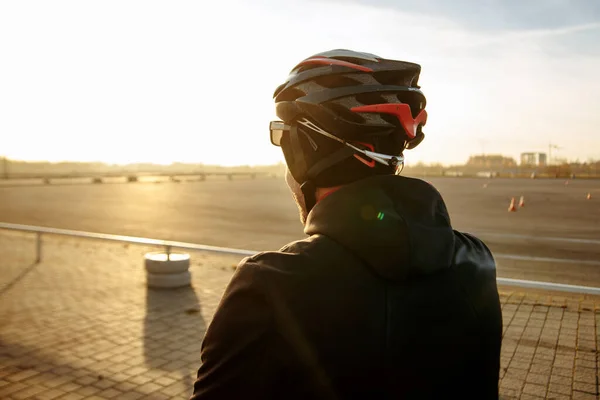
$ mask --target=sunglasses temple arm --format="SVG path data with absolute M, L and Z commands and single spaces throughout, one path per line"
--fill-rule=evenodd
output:
M 329 133 L 323 130 L 317 126 L 309 122 L 302 124 L 313 130 L 327 137 L 337 141 L 370 158 L 384 165 L 388 166 L 390 165 L 389 161 L 382 158 L 376 153 L 364 150 L 361 149 Z M 399 162 L 404 162 L 403 158 L 399 157 L 396 157 Z M 387 156 L 391 159 L 393 157 Z

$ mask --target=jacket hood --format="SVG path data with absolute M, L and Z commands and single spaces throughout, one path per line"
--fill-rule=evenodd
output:
M 313 208 L 308 216 L 304 231 L 309 235 L 321 234 L 337 242 L 361 259 L 379 276 L 389 280 L 404 280 L 410 276 L 430 274 L 451 266 L 454 253 L 454 233 L 445 204 L 440 194 L 433 186 L 422 180 L 393 175 L 382 175 L 371 177 L 346 185 L 323 199 Z

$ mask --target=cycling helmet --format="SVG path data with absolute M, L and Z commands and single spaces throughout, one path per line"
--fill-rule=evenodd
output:
M 403 151 L 417 146 L 425 138 L 421 128 L 427 121 L 426 100 L 418 85 L 420 65 L 408 62 L 384 59 L 372 54 L 339 49 L 316 54 L 304 60 L 293 68 L 286 81 L 275 90 L 276 114 L 282 121 L 273 121 L 270 126 L 272 143 L 281 146 L 292 176 L 302 185 L 308 210 L 315 204 L 314 189 L 318 187 L 329 187 L 344 184 L 375 174 L 393 174 L 403 162 Z

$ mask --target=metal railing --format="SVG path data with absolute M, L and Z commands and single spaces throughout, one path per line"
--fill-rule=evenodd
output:
M 36 234 L 36 262 L 41 262 L 42 254 L 42 238 L 43 234 L 59 235 L 90 239 L 109 241 L 164 247 L 166 253 L 170 254 L 173 248 L 232 255 L 249 256 L 256 255 L 259 251 L 246 250 L 181 242 L 119 235 L 98 233 L 45 227 L 6 223 L 0 223 L 0 229 L 27 232 L 31 232 Z M 594 295 L 600 295 L 600 288 L 594 287 L 563 284 L 506 278 L 497 278 L 497 283 L 501 285 L 512 286 L 526 288 Z
M 258 251 L 245 250 L 181 242 L 128 236 L 98 233 L 63 229 L 35 226 L 5 223 L 0 223 L 0 229 L 19 231 L 26 232 L 31 232 L 36 234 L 36 262 L 40 262 L 42 257 L 42 235 L 45 234 L 67 236 L 90 239 L 155 246 L 160 247 L 164 247 L 166 253 L 170 254 L 173 248 L 201 251 L 233 255 L 250 256 L 258 253 Z

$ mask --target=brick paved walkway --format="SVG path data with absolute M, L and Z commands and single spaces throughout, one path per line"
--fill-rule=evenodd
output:
M 40 264 L 33 264 L 34 241 L 32 235 L 0 232 L 0 399 L 188 399 L 199 360 L 200 345 L 206 327 L 239 258 L 192 254 L 193 288 L 167 291 L 145 289 L 142 254 L 156 249 L 69 238 L 47 237 L 44 243 L 44 258 Z M 598 334 L 596 330 L 600 316 L 600 301 L 589 298 L 501 288 L 505 329 L 502 353 L 501 395 L 503 399 L 598 399 Z

